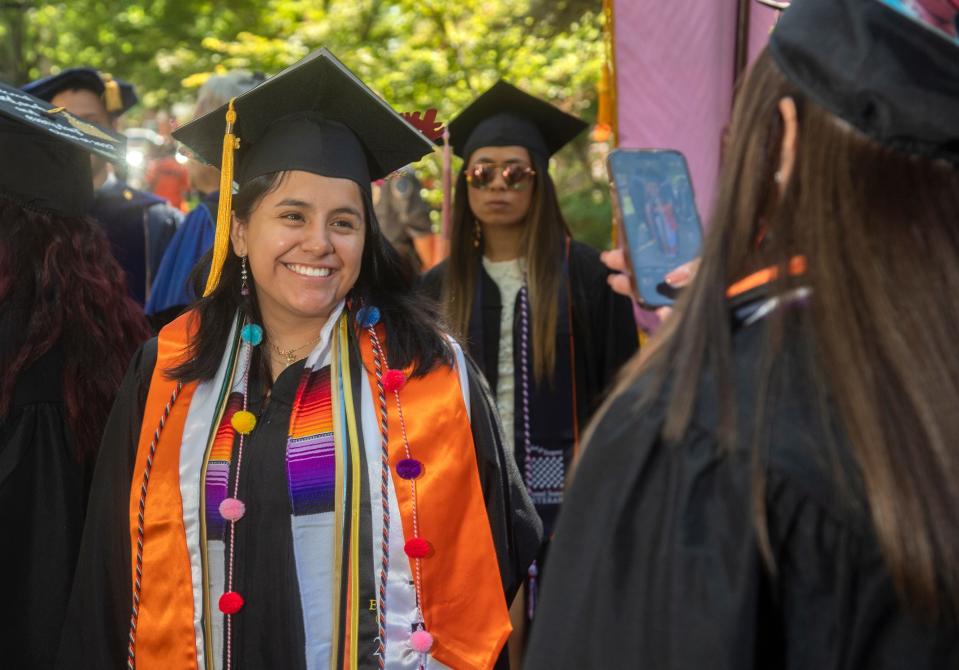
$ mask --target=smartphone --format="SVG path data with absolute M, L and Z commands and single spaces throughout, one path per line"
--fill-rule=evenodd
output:
M 631 267 L 634 293 L 644 307 L 651 308 L 671 305 L 677 296 L 677 290 L 665 283 L 664 278 L 670 271 L 700 255 L 702 229 L 695 203 L 690 176 L 685 158 L 679 151 L 664 149 L 619 149 L 611 152 L 607 159 L 614 213 L 620 234 L 620 241 Z

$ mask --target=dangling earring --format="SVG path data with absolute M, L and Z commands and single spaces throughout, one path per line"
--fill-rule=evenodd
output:
M 474 220 L 474 233 L 473 244 L 474 248 L 479 249 L 482 243 L 482 229 L 480 224 L 478 220 Z
M 241 258 L 241 287 L 240 292 L 242 296 L 248 296 L 250 292 L 248 285 L 248 281 L 247 262 L 246 255 Z

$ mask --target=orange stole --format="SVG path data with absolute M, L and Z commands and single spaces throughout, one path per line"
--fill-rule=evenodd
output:
M 185 384 L 171 411 L 155 452 L 147 496 L 144 525 L 143 570 L 135 651 L 138 670 L 165 668 L 196 670 L 197 662 L 192 575 L 186 542 L 179 485 L 180 448 L 184 425 L 197 383 Z M 137 520 L 142 479 L 153 436 L 176 384 L 164 376 L 164 371 L 179 362 L 187 345 L 189 333 L 196 329 L 188 325 L 190 311 L 163 328 L 158 339 L 158 355 L 145 406 L 130 494 L 131 572 L 136 568 Z
M 511 631 L 509 616 L 479 477 L 474 444 L 468 416 L 461 392 L 458 372 L 453 368 L 440 366 L 424 378 L 410 379 L 400 393 L 412 456 L 423 464 L 424 471 L 416 481 L 420 536 L 432 543 L 434 553 L 421 560 L 422 572 L 423 612 L 427 629 L 434 636 L 433 657 L 451 668 L 477 670 L 492 668 Z M 390 465 L 406 457 L 401 428 L 393 394 L 387 394 Z M 391 471 L 406 539 L 413 538 L 410 482 L 399 477 L 393 467 Z M 363 331 L 359 337 L 363 361 L 369 378 L 375 407 L 378 403 L 372 349 L 368 335 Z M 383 329 L 378 327 L 377 334 L 388 350 Z

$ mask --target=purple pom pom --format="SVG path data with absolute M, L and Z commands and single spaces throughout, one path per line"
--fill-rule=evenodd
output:
M 412 459 L 403 459 L 397 462 L 396 467 L 397 474 L 403 479 L 408 480 L 419 477 L 423 469 L 422 465 L 418 460 Z

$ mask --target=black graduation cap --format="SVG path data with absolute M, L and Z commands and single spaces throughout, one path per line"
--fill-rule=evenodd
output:
M 196 157 L 221 170 L 221 184 L 213 260 L 205 295 L 215 289 L 228 249 L 233 177 L 242 184 L 256 177 L 280 171 L 301 170 L 329 177 L 351 179 L 369 194 L 372 181 L 382 178 L 431 152 L 433 147 L 430 141 L 352 73 L 328 49 L 322 48 L 218 109 L 176 130 L 173 136 L 191 149 Z
M 450 142 L 456 155 L 466 159 L 478 148 L 486 146 L 523 146 L 543 162 L 588 127 L 585 122 L 560 110 L 551 104 L 527 93 L 502 79 L 476 99 L 449 124 Z
M 769 47 L 773 57 L 786 76 L 813 100 L 879 143 L 908 152 L 959 162 L 959 42 L 955 40 L 956 16 L 944 17 L 940 27 L 925 22 L 900 0 L 794 0 L 782 16 L 772 34 Z
M 27 206 L 44 209 L 71 216 L 78 216 L 87 213 L 93 199 L 92 175 L 89 154 L 96 153 L 111 161 L 120 161 L 126 143 L 122 136 L 75 117 L 62 108 L 54 108 L 48 103 L 0 81 L 0 192 Z
M 328 49 L 322 48 L 235 99 L 235 135 L 240 141 L 235 160 L 237 181 L 241 184 L 257 176 L 273 172 L 298 169 L 327 176 L 352 179 L 367 191 L 371 182 L 384 177 L 432 151 L 432 144 L 415 128 L 351 72 Z M 204 161 L 216 167 L 221 168 L 225 116 L 228 106 L 224 106 L 180 128 L 172 134 Z
M 44 100 L 49 101 L 60 92 L 67 90 L 89 90 L 101 97 L 108 113 L 119 116 L 138 103 L 138 99 L 133 85 L 91 68 L 71 68 L 23 85 L 22 90 Z

